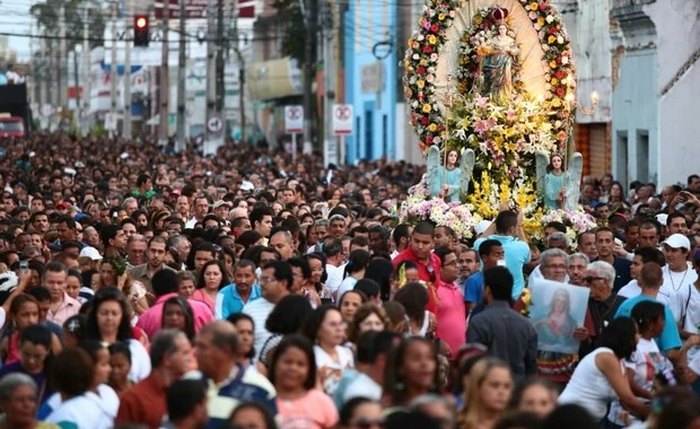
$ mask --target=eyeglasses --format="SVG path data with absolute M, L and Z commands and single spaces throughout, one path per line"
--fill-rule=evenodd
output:
M 588 277 L 584 277 L 583 280 L 586 283 L 591 283 L 595 281 L 601 280 L 605 280 L 607 279 L 603 277 L 587 276 Z

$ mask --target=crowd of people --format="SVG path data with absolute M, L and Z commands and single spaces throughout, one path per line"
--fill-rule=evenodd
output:
M 695 392 L 700 371 L 700 199 L 700 176 L 657 190 L 653 184 L 633 183 L 629 192 L 611 176 L 583 178 L 581 204 L 597 218 L 599 226 L 571 240 L 563 223 L 544 224 L 544 242 L 528 242 L 521 213 L 508 204 L 468 242 L 459 241 L 449 226 L 398 223 L 397 207 L 426 170 L 408 163 L 380 161 L 325 168 L 319 156 L 302 156 L 293 164 L 289 154 L 269 148 L 226 145 L 212 158 L 191 151 L 175 154 L 146 140 L 127 141 L 72 137 L 64 134 L 37 134 L 5 143 L 6 155 L 0 162 L 0 412 L 0 429 L 69 428 L 405 429 L 610 428 L 692 428 L 700 426 L 700 400 Z M 533 321 L 531 288 L 539 278 L 587 290 L 584 323 L 575 322 L 570 295 L 553 294 L 550 313 L 542 320 Z M 552 342 L 575 346 L 573 354 L 542 347 Z

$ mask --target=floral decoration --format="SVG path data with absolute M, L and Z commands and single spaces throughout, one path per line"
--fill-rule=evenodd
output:
M 538 212 L 533 223 L 525 226 L 526 231 L 531 239 L 542 242 L 544 239 L 544 226 L 551 222 L 560 222 L 567 226 L 567 230 L 566 235 L 574 246 L 577 242 L 578 235 L 584 232 L 592 230 L 598 226 L 595 219 L 581 208 L 575 211 L 568 211 L 560 209 L 552 210 L 545 213 Z
M 424 12 L 419 21 L 419 29 L 415 31 L 409 40 L 403 64 L 405 69 L 404 82 L 404 94 L 411 109 L 410 120 L 420 137 L 421 148 L 425 153 L 430 145 L 440 144 L 444 136 L 445 127 L 437 102 L 434 98 L 435 94 L 434 84 L 437 63 L 440 49 L 446 40 L 446 31 L 451 26 L 456 13 L 456 9 L 462 2 L 458 0 L 426 0 Z
M 433 144 L 439 145 L 445 141 L 445 123 L 436 101 L 434 84 L 436 69 L 440 51 L 447 38 L 446 33 L 453 23 L 457 8 L 469 0 L 426 0 L 424 11 L 419 21 L 419 27 L 408 41 L 408 46 L 403 63 L 405 71 L 404 80 L 404 93 L 410 109 L 410 121 L 418 134 L 420 147 L 424 152 Z M 546 81 L 543 108 L 549 113 L 552 126 L 550 132 L 558 142 L 568 142 L 571 125 L 571 102 L 575 93 L 575 72 L 573 56 L 570 41 L 560 14 L 552 5 L 550 0 L 541 0 L 535 1 L 519 0 L 526 11 L 538 35 L 544 54 L 543 58 L 546 75 Z M 473 50 L 477 47 L 466 48 L 461 57 L 458 74 L 464 77 L 473 72 Z M 489 10 L 481 10 L 473 19 L 472 25 L 485 22 L 490 25 L 488 21 L 483 20 Z M 484 27 L 480 26 L 467 36 L 473 44 L 472 37 L 479 38 Z
M 458 203 L 448 203 L 440 198 L 431 198 L 429 194 L 427 184 L 425 176 L 422 181 L 411 189 L 409 197 L 403 201 L 399 210 L 399 221 L 415 224 L 420 221 L 431 221 L 437 226 L 447 226 L 451 228 L 460 240 L 465 239 L 469 239 L 473 237 L 475 227 L 483 218 L 477 214 L 473 214 L 474 209 L 471 205 Z

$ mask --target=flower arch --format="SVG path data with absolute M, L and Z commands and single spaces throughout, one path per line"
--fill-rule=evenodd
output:
M 575 68 L 570 41 L 561 16 L 549 0 L 427 0 L 418 27 L 409 40 L 404 60 L 404 92 L 410 112 L 409 119 L 418 135 L 420 148 L 424 153 L 432 145 L 442 146 L 447 137 L 444 97 L 462 90 L 458 76 L 474 65 L 468 55 L 458 65 L 458 52 L 445 52 L 444 45 L 455 45 L 484 18 L 484 11 L 496 6 L 509 8 L 528 21 L 531 26 L 519 40 L 526 39 L 532 48 L 527 51 L 534 58 L 526 65 L 524 86 L 539 103 L 540 108 L 550 117 L 551 129 L 548 130 L 554 139 L 564 144 L 570 137 L 572 122 L 571 112 L 575 94 Z M 445 82 L 447 73 L 457 78 L 451 82 Z M 464 32 L 456 31 L 455 27 L 464 28 Z M 529 83 L 537 80 L 537 85 Z

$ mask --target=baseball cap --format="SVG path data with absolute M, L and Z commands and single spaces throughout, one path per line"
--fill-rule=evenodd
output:
M 667 224 L 668 214 L 662 213 L 656 215 L 656 219 L 661 225 L 666 226 Z
M 240 189 L 243 191 L 253 191 L 255 188 L 255 186 L 249 181 L 244 180 L 240 186 Z
M 477 223 L 475 227 L 475 231 L 477 236 L 483 234 L 488 228 L 491 225 L 492 221 L 484 219 Z
M 691 248 L 689 239 L 683 234 L 676 233 L 670 236 L 665 240 L 663 244 L 676 249 L 682 248 L 688 250 Z
M 89 257 L 91 260 L 96 261 L 102 260 L 103 258 L 97 249 L 93 247 L 88 246 L 83 248 L 80 252 L 79 256 L 83 257 Z
M 213 208 L 215 209 L 225 205 L 227 205 L 229 208 L 232 207 L 232 203 L 227 201 L 222 200 L 218 200 L 213 204 Z

